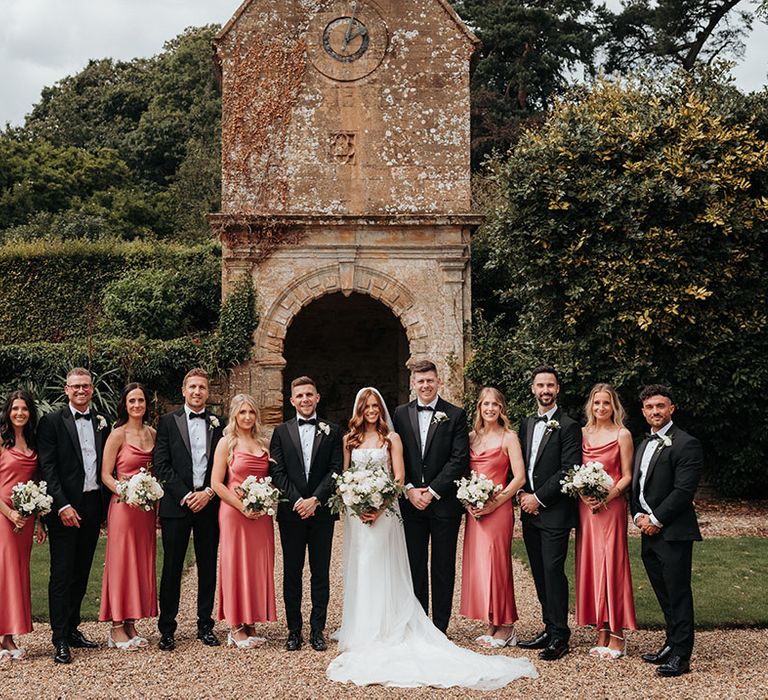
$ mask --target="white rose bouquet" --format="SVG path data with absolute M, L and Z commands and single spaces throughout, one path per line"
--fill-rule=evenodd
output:
M 595 498 L 602 502 L 606 500 L 609 491 L 614 485 L 614 479 L 605 472 L 603 463 L 596 461 L 590 461 L 580 465 L 575 465 L 565 473 L 565 478 L 561 480 L 561 491 L 566 494 L 575 497 Z
M 263 515 L 274 516 L 278 503 L 282 500 L 281 493 L 272 483 L 271 476 L 259 477 L 250 475 L 234 490 L 243 502 L 245 511 L 259 513 Z
M 13 507 L 22 517 L 27 518 L 37 515 L 42 516 L 46 515 L 50 513 L 53 501 L 53 497 L 47 494 L 47 485 L 45 481 L 37 483 L 31 480 L 25 483 L 20 482 L 13 486 L 11 494 L 11 502 Z M 22 528 L 14 528 L 14 532 L 20 532 Z
M 164 491 L 157 479 L 145 468 L 141 468 L 139 472 L 127 479 L 121 480 L 116 483 L 118 502 L 125 503 L 131 506 L 137 507 L 145 511 L 149 511 L 153 509 L 156 502 L 163 497 Z
M 344 472 L 333 476 L 336 483 L 336 492 L 329 500 L 329 506 L 332 512 L 339 513 L 346 508 L 354 515 L 358 517 L 362 515 L 376 512 L 385 507 L 387 512 L 399 517 L 399 514 L 394 505 L 395 500 L 403 492 L 403 487 L 396 481 L 379 464 L 370 460 L 364 463 L 354 463 Z
M 458 487 L 457 494 L 458 500 L 466 507 L 481 510 L 502 488 L 501 484 L 496 484 L 484 475 L 473 471 L 469 477 L 463 477 L 455 482 Z

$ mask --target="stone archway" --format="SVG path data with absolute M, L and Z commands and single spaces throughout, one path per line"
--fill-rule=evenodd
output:
M 289 403 L 290 383 L 295 376 L 308 375 L 317 381 L 321 397 L 321 414 L 333 421 L 345 425 L 356 393 L 361 386 L 373 385 L 379 389 L 390 408 L 409 399 L 409 378 L 406 365 L 409 355 L 407 335 L 401 323 L 385 305 L 369 296 L 354 293 L 348 296 L 336 292 L 319 298 L 303 308 L 291 323 L 285 341 L 283 354 L 286 364 L 283 374 L 284 415 L 289 416 L 293 410 Z

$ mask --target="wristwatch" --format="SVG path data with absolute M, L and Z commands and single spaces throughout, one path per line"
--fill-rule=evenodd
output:
M 215 494 L 212 488 L 209 486 L 210 487 L 205 487 L 204 491 L 211 501 L 214 498 Z

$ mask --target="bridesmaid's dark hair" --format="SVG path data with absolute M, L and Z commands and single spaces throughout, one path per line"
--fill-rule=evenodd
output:
M 127 408 L 127 397 L 130 392 L 137 389 L 141 390 L 145 399 L 145 412 L 142 420 L 146 421 L 149 408 L 149 398 L 146 390 L 144 386 L 137 382 L 131 382 L 123 390 L 120 397 L 117 408 L 117 419 L 113 427 L 118 427 L 126 424 L 129 418 Z
M 23 390 L 15 390 L 7 398 L 0 412 L 0 443 L 3 448 L 10 448 L 15 446 L 15 432 L 10 417 L 10 413 L 15 400 L 20 400 L 24 401 L 29 412 L 29 419 L 23 429 L 23 434 L 29 448 L 34 449 L 36 445 L 36 433 L 38 421 L 38 414 L 36 406 L 30 394 Z

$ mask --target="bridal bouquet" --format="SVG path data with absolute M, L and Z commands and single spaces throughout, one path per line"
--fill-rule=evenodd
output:
M 139 472 L 129 478 L 115 483 L 119 502 L 140 508 L 145 511 L 153 510 L 155 502 L 160 500 L 165 493 L 158 480 L 143 467 Z
M 13 486 L 11 494 L 11 502 L 14 509 L 25 518 L 31 517 L 36 515 L 43 516 L 50 513 L 53 500 L 52 496 L 48 495 L 46 482 L 42 481 L 38 483 L 31 480 L 25 483 L 21 482 Z M 21 532 L 20 528 L 14 528 L 14 532 Z
M 601 501 L 605 500 L 608 493 L 614 484 L 614 480 L 605 472 L 603 463 L 597 461 L 589 461 L 582 465 L 575 465 L 565 473 L 565 478 L 561 480 L 561 492 L 576 497 L 582 496 L 596 498 Z
M 248 512 L 257 512 L 264 515 L 273 516 L 275 515 L 277 504 L 282 500 L 281 493 L 277 488 L 273 486 L 271 477 L 257 477 L 250 474 L 235 490 L 243 502 L 245 511 Z
M 343 511 L 345 507 L 349 509 L 353 515 L 357 516 L 378 511 L 385 506 L 387 511 L 399 517 L 398 513 L 394 505 L 395 500 L 403 492 L 403 487 L 389 475 L 380 463 L 369 460 L 364 463 L 354 463 L 342 473 L 334 475 L 337 489 L 335 494 L 329 499 L 329 506 L 332 512 L 339 513 Z
M 458 487 L 457 494 L 458 499 L 465 507 L 469 507 L 480 510 L 503 488 L 500 484 L 496 484 L 484 475 L 473 471 L 469 477 L 463 477 L 455 482 Z

